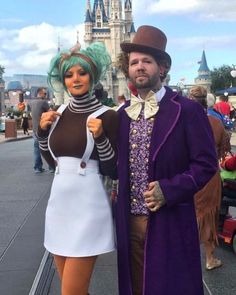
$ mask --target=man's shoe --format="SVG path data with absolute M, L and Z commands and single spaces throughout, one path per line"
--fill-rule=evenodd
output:
M 34 169 L 35 173 L 41 173 L 45 171 L 45 169 L 43 168 L 39 169 L 35 169 L 35 171 Z

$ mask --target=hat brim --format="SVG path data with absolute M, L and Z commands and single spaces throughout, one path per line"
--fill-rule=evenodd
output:
M 152 47 L 142 45 L 138 44 L 130 43 L 124 43 L 126 42 L 120 44 L 121 48 L 125 53 L 135 52 L 139 52 L 146 53 L 151 55 L 158 60 L 159 59 L 163 60 L 163 59 L 168 62 L 169 66 L 171 66 L 171 58 L 168 53 L 165 52 Z

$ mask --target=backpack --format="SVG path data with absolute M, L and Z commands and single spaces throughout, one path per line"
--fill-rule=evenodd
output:
M 230 117 L 226 115 L 223 115 L 223 122 L 225 129 L 230 130 L 234 129 L 234 119 L 230 119 Z

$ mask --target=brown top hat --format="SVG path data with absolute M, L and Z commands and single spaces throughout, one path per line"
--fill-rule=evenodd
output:
M 120 44 L 122 50 L 127 53 L 134 52 L 140 52 L 149 54 L 158 59 L 163 59 L 168 62 L 169 66 L 171 66 L 171 58 L 168 53 L 165 52 L 166 45 L 167 41 L 167 39 L 165 35 L 162 31 L 157 28 L 152 26 L 145 25 L 139 27 L 131 43 L 128 43 L 124 42 Z

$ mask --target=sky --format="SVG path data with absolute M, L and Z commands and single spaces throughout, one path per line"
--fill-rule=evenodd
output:
M 171 79 L 170 84 L 175 85 L 182 81 L 186 84 L 193 84 L 197 74 L 203 50 L 205 50 L 206 57 L 209 69 L 212 70 L 223 65 L 236 65 L 236 0 L 139 0 L 132 0 L 133 6 L 133 18 L 136 31 L 140 25 L 152 25 L 161 29 L 166 35 L 168 40 L 166 50 L 172 58 L 172 66 L 170 72 Z M 0 17 L 0 65 L 5 67 L 5 76 L 11 76 L 15 74 L 41 74 L 46 75 L 50 59 L 56 54 L 60 38 L 60 47 L 66 49 L 72 47 L 76 42 L 78 30 L 80 42 L 83 46 L 84 23 L 87 0 L 75 0 L 70 2 L 66 0 L 12 0 L 1 2 Z M 92 7 L 94 0 L 91 0 Z

